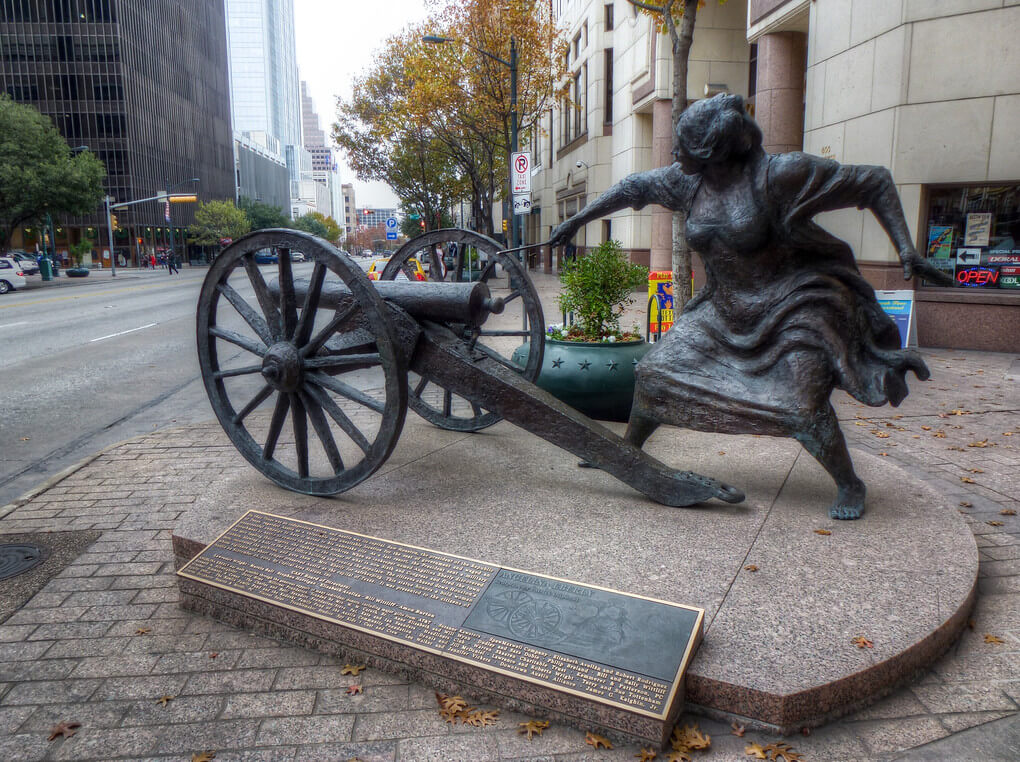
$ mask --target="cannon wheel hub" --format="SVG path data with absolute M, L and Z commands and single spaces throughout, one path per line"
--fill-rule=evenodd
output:
M 300 355 L 294 344 L 289 342 L 278 342 L 270 347 L 263 359 L 261 374 L 269 385 L 278 391 L 288 393 L 296 391 L 301 386 L 302 376 L 302 363 Z

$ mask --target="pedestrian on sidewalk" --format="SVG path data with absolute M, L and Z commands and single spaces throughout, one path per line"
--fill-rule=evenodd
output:
M 154 252 L 150 254 L 150 266 L 152 270 L 155 270 L 156 266 L 156 257 Z
M 167 259 L 167 264 L 168 274 L 179 273 L 176 256 L 175 254 L 168 254 Z

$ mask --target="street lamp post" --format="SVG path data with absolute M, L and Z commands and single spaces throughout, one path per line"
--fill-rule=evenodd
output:
M 168 181 L 166 184 L 166 195 L 167 197 L 165 209 L 165 218 L 168 224 L 169 229 L 170 247 L 170 258 L 175 257 L 175 246 L 174 233 L 171 218 L 170 207 L 170 197 L 171 191 L 189 183 L 198 183 L 201 179 L 196 177 L 175 184 L 171 186 Z M 168 257 L 168 267 L 170 261 Z
M 434 35 L 424 35 L 421 40 L 426 43 L 439 44 L 450 42 L 460 43 L 485 56 L 509 68 L 510 74 L 511 128 L 511 154 L 518 152 L 519 148 L 517 99 L 518 57 L 515 37 L 510 36 L 510 52 L 509 61 L 464 40 Z M 511 248 L 517 248 L 519 244 L 519 233 L 516 216 L 513 212 L 511 178 L 508 170 L 507 184 L 508 202 L 507 206 L 510 216 Z

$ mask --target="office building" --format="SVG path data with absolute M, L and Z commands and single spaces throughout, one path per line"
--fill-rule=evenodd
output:
M 234 197 L 225 24 L 222 4 L 194 0 L 151 0 L 142 4 L 125 0 L 65 0 L 57 2 L 0 1 L 0 90 L 50 117 L 71 146 L 87 146 L 107 166 L 107 192 L 119 202 L 154 196 L 166 189 L 197 192 L 202 200 Z M 115 233 L 114 254 L 118 262 L 137 261 L 140 254 L 170 245 L 165 205 L 153 202 L 117 212 L 120 229 Z M 56 250 L 66 256 L 68 245 L 86 237 L 96 242 L 95 249 L 104 266 L 110 265 L 105 214 L 99 209 L 92 215 L 57 222 Z M 176 243 L 180 244 L 193 215 L 193 205 L 174 204 L 171 215 Z M 31 249 L 42 238 L 36 232 L 16 234 L 15 244 Z
M 1020 77 L 1020 50 L 1012 43 L 1020 23 L 1020 5 L 1006 2 L 914 2 L 910 0 L 730 0 L 726 4 L 706 3 L 698 12 L 687 85 L 689 100 L 724 91 L 743 95 L 763 132 L 767 152 L 803 150 L 848 164 L 879 164 L 891 169 L 917 249 L 957 279 L 954 289 L 903 281 L 898 256 L 872 213 L 852 209 L 822 214 L 815 221 L 851 245 L 863 274 L 875 288 L 909 290 L 919 345 L 1020 352 L 1020 186 Z M 671 54 L 668 36 L 625 0 L 553 0 L 553 8 L 570 44 L 569 80 L 573 102 L 544 117 L 545 135 L 523 138 L 533 154 L 533 206 L 526 225 L 528 241 L 545 240 L 553 227 L 627 175 L 671 163 Z M 620 241 L 633 260 L 658 269 L 670 269 L 671 214 L 651 205 L 639 211 L 622 210 L 585 226 L 575 239 L 581 252 L 611 238 Z M 546 251 L 544 265 L 551 270 L 557 265 Z M 695 283 L 704 279 L 695 256 Z

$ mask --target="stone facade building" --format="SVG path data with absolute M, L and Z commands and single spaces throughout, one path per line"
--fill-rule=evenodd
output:
M 878 289 L 913 289 L 919 344 L 1020 352 L 1020 174 L 1020 76 L 1020 53 L 1012 42 L 1020 23 L 1020 4 L 1014 0 L 733 0 L 721 5 L 711 0 L 699 11 L 689 69 L 688 96 L 692 100 L 722 91 L 747 97 L 770 152 L 803 150 L 850 164 L 882 164 L 892 170 L 917 247 L 958 280 L 955 289 L 905 283 L 895 252 L 871 213 L 849 210 L 818 216 L 818 222 L 850 244 L 866 277 Z M 552 227 L 626 175 L 671 162 L 670 102 L 671 60 L 668 37 L 625 0 L 553 0 L 553 7 L 570 43 L 568 87 L 575 105 L 565 104 L 543 119 L 544 135 L 532 136 L 528 148 L 534 152 L 533 210 L 526 224 L 528 242 L 544 239 Z M 582 251 L 610 238 L 619 240 L 634 260 L 658 269 L 669 269 L 671 221 L 667 211 L 650 206 L 640 211 L 625 210 L 587 226 L 575 240 Z M 556 266 L 546 252 L 545 267 Z

